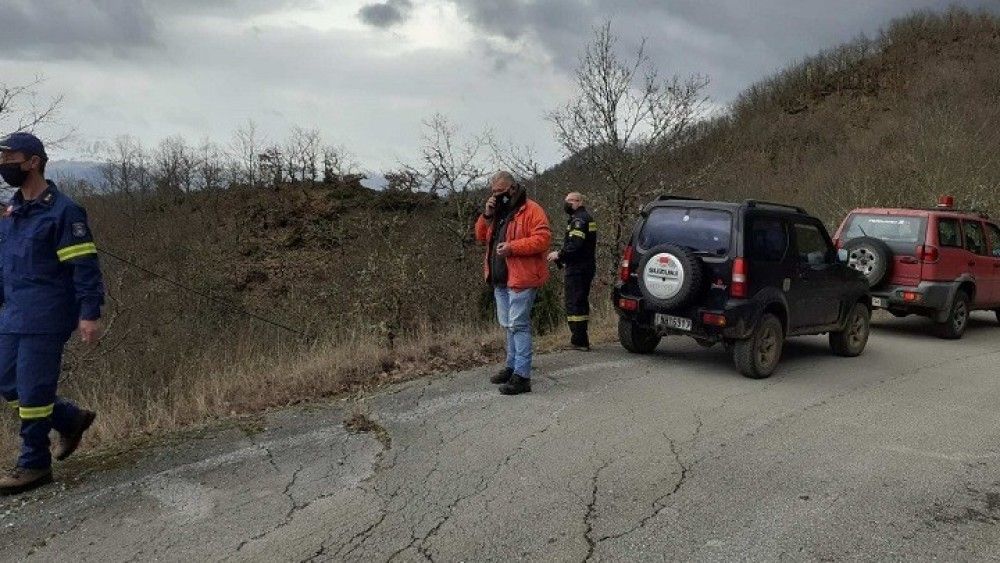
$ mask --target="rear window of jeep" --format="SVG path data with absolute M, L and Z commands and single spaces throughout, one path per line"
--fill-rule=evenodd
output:
M 889 242 L 922 244 L 925 238 L 926 226 L 926 219 L 922 217 L 912 217 L 870 214 L 855 214 L 850 218 L 841 238 L 846 241 L 865 236 L 872 237 Z
M 732 216 L 729 212 L 716 210 L 692 208 L 658 207 L 651 211 L 640 232 L 638 245 L 645 250 L 660 244 L 670 243 L 701 252 L 722 256 L 728 254 L 731 242 Z

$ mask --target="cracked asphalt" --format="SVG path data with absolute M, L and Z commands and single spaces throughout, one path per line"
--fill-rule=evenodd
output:
M 368 415 L 384 432 L 352 433 L 342 423 L 358 407 L 346 401 L 267 414 L 264 431 L 248 433 L 235 427 L 148 451 L 130 465 L 97 473 L 70 487 L 50 486 L 23 498 L 0 500 L 0 557 L 4 560 L 266 560 L 270 561 L 677 560 L 998 559 L 1000 539 L 1000 325 L 983 314 L 962 341 L 935 340 L 920 319 L 881 320 L 864 356 L 853 360 L 833 357 L 822 337 L 791 340 L 779 373 L 765 381 L 740 378 L 719 346 L 706 351 L 687 339 L 668 339 L 654 356 L 632 356 L 610 343 L 590 353 L 568 352 L 537 357 L 534 394 L 504 398 L 486 381 L 492 367 L 408 383 L 377 392 L 362 400 Z

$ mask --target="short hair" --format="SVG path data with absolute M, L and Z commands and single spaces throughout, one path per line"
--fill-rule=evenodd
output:
M 517 183 L 514 177 L 510 172 L 506 171 L 498 171 L 490 178 L 490 183 L 491 185 L 499 180 L 503 180 L 512 185 Z
M 580 203 L 583 204 L 585 200 L 582 194 L 578 192 L 571 192 L 567 194 L 566 198 L 571 198 L 579 200 Z

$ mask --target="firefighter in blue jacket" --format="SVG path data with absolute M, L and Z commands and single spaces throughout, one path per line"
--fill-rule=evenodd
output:
M 99 320 L 104 298 L 103 284 L 95 247 L 84 210 L 43 177 L 47 157 L 42 141 L 29 133 L 14 133 L 0 140 L 0 175 L 7 184 L 18 189 L 0 218 L 0 256 L 2 260 L 2 308 L 0 312 L 0 396 L 20 415 L 22 450 L 15 468 L 0 476 L 0 495 L 10 495 L 28 491 L 52 481 L 51 458 L 64 459 L 74 452 L 96 415 L 56 395 L 64 346 L 74 330 L 79 330 L 82 340 L 88 343 L 96 342 L 100 332 Z M 55 429 L 59 435 L 54 451 L 50 451 L 49 431 Z

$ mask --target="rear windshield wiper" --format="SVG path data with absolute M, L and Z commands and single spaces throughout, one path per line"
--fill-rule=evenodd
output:
M 691 253 L 697 256 L 703 256 L 714 257 L 723 256 L 728 252 L 724 249 L 719 249 L 714 251 L 706 250 L 702 250 L 690 249 Z

